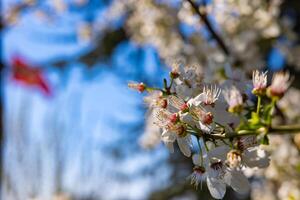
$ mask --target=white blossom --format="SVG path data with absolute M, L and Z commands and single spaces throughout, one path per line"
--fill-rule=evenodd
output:
M 193 99 L 193 104 L 195 104 L 197 106 L 201 104 L 208 105 L 212 105 L 213 107 L 215 103 L 218 99 L 221 92 L 221 89 L 219 88 L 215 85 L 211 85 L 210 87 L 208 86 L 204 86 L 203 91 L 203 92 L 194 98 Z
M 266 89 L 267 85 L 267 72 L 259 72 L 258 70 L 254 70 L 256 71 L 253 71 L 252 77 L 253 85 L 253 91 L 257 93 L 263 92 Z
M 230 87 L 232 88 L 228 88 L 223 91 L 223 94 L 225 99 L 229 106 L 228 110 L 231 112 L 240 112 L 243 105 L 243 98 L 239 90 L 234 86 Z
M 289 73 L 279 72 L 277 73 L 275 73 L 273 77 L 272 82 L 268 89 L 269 91 L 269 96 L 282 97 L 290 85 L 291 83 L 290 77 Z

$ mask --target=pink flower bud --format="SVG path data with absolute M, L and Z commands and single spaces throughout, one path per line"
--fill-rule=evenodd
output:
M 128 83 L 128 87 L 138 91 L 140 92 L 144 92 L 146 88 L 146 85 L 145 84 L 141 82 L 142 83 Z
M 277 73 L 275 73 L 272 80 L 272 84 L 269 87 L 267 93 L 269 97 L 274 97 L 281 98 L 284 94 L 290 85 L 291 83 L 290 77 L 289 73 L 279 72 Z

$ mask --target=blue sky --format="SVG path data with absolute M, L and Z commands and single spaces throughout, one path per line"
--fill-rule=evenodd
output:
M 127 88 L 127 80 L 152 80 L 156 84 L 163 74 L 155 50 L 150 47 L 141 48 L 130 42 L 124 42 L 116 50 L 112 58 L 112 68 L 100 63 L 93 69 L 87 69 L 85 65 L 72 59 L 88 51 L 92 46 L 87 43 L 82 43 L 77 40 L 74 27 L 82 13 L 73 11 L 64 16 L 60 16 L 53 24 L 40 23 L 33 15 L 24 16 L 19 26 L 5 31 L 3 38 L 3 52 L 2 56 L 7 63 L 13 54 L 18 53 L 45 70 L 45 74 L 54 90 L 54 95 L 48 99 L 35 88 L 27 88 L 9 79 L 9 70 L 5 70 L 7 74 L 4 84 L 5 120 L 7 138 L 5 150 L 5 162 L 7 173 L 11 175 L 13 184 L 20 195 L 32 195 L 36 193 L 44 197 L 49 196 L 56 188 L 54 179 L 61 159 L 62 186 L 65 190 L 81 195 L 93 193 L 113 199 L 123 197 L 138 199 L 142 198 L 154 187 L 166 184 L 171 171 L 165 161 L 169 154 L 162 146 L 152 151 L 144 151 L 137 146 L 138 137 L 142 132 L 142 126 L 144 119 L 144 110 L 141 95 Z M 70 62 L 62 71 L 48 63 L 62 58 Z M 116 159 L 111 152 L 115 149 L 126 153 L 124 159 Z M 148 168 L 155 174 L 136 175 Z M 119 177 L 130 177 L 124 183 Z

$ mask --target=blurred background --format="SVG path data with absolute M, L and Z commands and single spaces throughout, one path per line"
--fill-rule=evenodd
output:
M 91 200 L 102 199 L 107 200 L 178 199 L 211 199 L 204 184 L 202 190 L 195 191 L 189 184 L 187 179 L 192 169 L 192 162 L 176 151 L 173 155 L 161 144 L 157 142 L 157 136 L 148 136 L 151 131 L 156 131 L 146 120 L 146 107 L 143 101 L 142 95 L 128 89 L 126 84 L 132 80 L 158 86 L 162 86 L 162 79 L 167 76 L 171 61 L 182 58 L 187 64 L 198 64 L 201 70 L 217 80 L 223 72 L 223 65 L 229 64 L 250 74 L 253 69 L 258 68 L 271 71 L 288 70 L 294 76 L 293 92 L 278 108 L 278 120 L 299 123 L 299 108 L 296 102 L 300 100 L 299 92 L 300 54 L 299 38 L 300 24 L 300 2 L 296 0 L 256 0 L 252 1 L 212 0 L 193 1 L 200 9 L 198 14 L 187 0 L 69 0 L 1 0 L 1 35 L 2 39 L 1 70 L 1 196 L 3 200 L 72 200 Z M 250 195 L 240 196 L 228 189 L 225 199 L 258 199 L 256 188 L 267 187 L 264 199 L 285 199 L 277 192 L 282 186 L 283 180 L 261 175 L 251 178 L 254 188 Z M 287 174 L 286 179 L 299 191 L 300 172 L 299 149 L 296 142 L 291 142 L 294 146 L 293 154 L 298 171 L 292 174 L 293 182 Z M 285 141 L 297 141 L 288 137 Z M 286 148 L 293 148 L 288 144 Z

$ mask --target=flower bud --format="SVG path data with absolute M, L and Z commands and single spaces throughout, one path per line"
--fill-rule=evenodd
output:
M 266 73 L 268 72 L 263 72 L 261 73 L 257 70 L 256 69 L 253 73 L 252 80 L 253 78 L 253 88 L 252 93 L 258 96 L 260 96 L 265 95 L 267 83 L 267 75 Z
M 232 88 L 224 90 L 223 94 L 225 99 L 229 105 L 228 112 L 235 113 L 240 113 L 243 109 L 243 97 L 239 91 L 236 87 L 232 86 Z
M 279 99 L 279 98 L 283 97 L 284 94 L 290 85 L 291 83 L 290 77 L 289 73 L 279 72 L 280 73 L 275 73 L 272 80 L 272 84 L 267 88 L 267 95 L 271 98 L 275 98 Z
M 140 92 L 144 92 L 146 89 L 146 85 L 145 84 L 141 82 L 142 83 L 128 83 L 128 87 L 138 91 Z
M 171 79 L 175 79 L 179 77 L 180 75 L 178 71 L 174 70 L 172 70 L 169 75 Z

